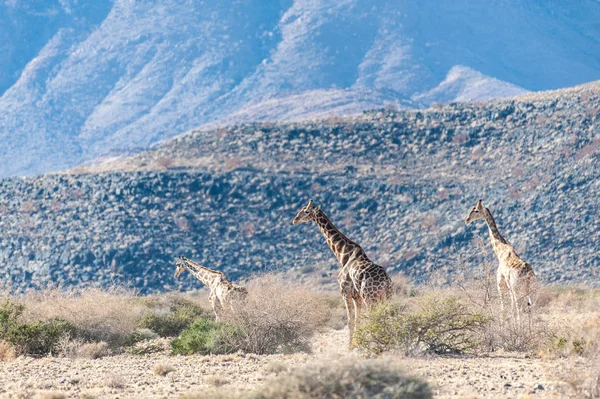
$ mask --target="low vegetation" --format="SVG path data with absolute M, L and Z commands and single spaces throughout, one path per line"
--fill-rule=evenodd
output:
M 471 310 L 457 298 L 453 296 L 438 298 L 434 296 L 427 296 L 421 300 L 419 306 L 414 309 L 409 309 L 409 305 L 401 305 L 389 303 L 382 303 L 372 308 L 365 316 L 364 321 L 355 334 L 355 343 L 359 348 L 372 355 L 378 355 L 386 351 L 394 350 L 407 354 L 416 354 L 426 352 L 438 354 L 458 354 L 473 351 L 479 346 L 482 333 L 491 319 L 481 312 Z
M 222 316 L 222 323 L 217 323 L 204 319 L 199 319 L 182 332 L 180 336 L 172 342 L 173 352 L 177 354 L 207 353 L 216 354 L 232 353 L 238 351 L 259 354 L 285 353 L 309 350 L 309 340 L 319 327 L 327 323 L 329 316 L 329 308 L 318 300 L 318 295 L 306 289 L 290 283 L 277 276 L 269 275 L 252 280 L 248 285 L 249 294 L 245 303 L 238 306 L 235 310 L 227 309 Z
M 302 399 L 317 398 L 390 398 L 423 399 L 432 398 L 432 392 L 427 383 L 417 378 L 408 376 L 401 370 L 387 362 L 380 360 L 366 360 L 364 361 L 351 361 L 336 363 L 330 362 L 297 369 L 279 376 L 267 382 L 255 392 L 247 397 L 255 399 L 294 398 Z
M 248 282 L 249 294 L 246 302 L 234 310 L 226 308 L 218 323 L 200 299 L 177 293 L 165 295 L 140 297 L 126 291 L 113 289 L 105 291 L 90 289 L 76 292 L 52 290 L 20 297 L 6 297 L 0 300 L 0 361 L 9 361 L 21 355 L 96 359 L 125 352 L 139 357 L 155 353 L 182 355 L 200 354 L 211 355 L 238 353 L 249 359 L 254 354 L 284 354 L 310 350 L 311 337 L 320 331 L 345 327 L 345 313 L 338 293 L 317 291 L 290 282 L 280 276 L 266 275 Z M 485 272 L 465 278 L 454 275 L 453 286 L 447 287 L 448 278 L 440 278 L 441 284 L 413 286 L 403 277 L 395 277 L 395 293 L 391 302 L 378 304 L 365 313 L 353 341 L 359 352 L 372 358 L 387 354 L 406 356 L 492 353 L 497 351 L 526 353 L 552 364 L 545 372 L 548 379 L 560 382 L 557 390 L 567 397 L 598 398 L 600 394 L 600 291 L 586 288 L 542 287 L 534 294 L 534 307 L 522 313 L 520 323 L 502 319 L 493 274 Z M 294 369 L 287 363 L 272 367 L 277 377 L 247 396 L 256 398 L 317 396 L 392 397 L 406 387 L 426 396 L 429 388 L 395 370 L 385 369 L 381 364 L 360 361 L 353 365 L 332 363 L 315 366 L 311 369 Z M 164 364 L 152 371 L 158 376 L 168 375 L 172 370 Z M 322 374 L 320 385 L 316 382 L 318 373 Z M 373 374 L 374 364 L 381 373 Z M 371 391 L 382 388 L 381 394 Z
M 58 344 L 62 338 L 74 334 L 76 328 L 74 325 L 66 321 L 58 319 L 53 319 L 45 321 L 39 320 L 28 322 L 24 321 L 22 317 L 24 306 L 7 299 L 0 307 L 0 339 L 11 346 L 14 350 L 16 354 L 26 354 L 38 356 L 56 353 Z
M 205 318 L 210 317 L 204 309 L 196 303 L 188 299 L 171 295 L 167 295 L 159 297 L 153 297 L 145 302 L 148 307 L 153 311 L 145 314 L 139 322 L 138 327 L 144 329 L 149 329 L 161 337 L 173 337 L 178 335 L 186 328 L 199 318 Z

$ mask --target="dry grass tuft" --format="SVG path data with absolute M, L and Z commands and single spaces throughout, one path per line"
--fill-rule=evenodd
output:
M 126 384 L 125 383 L 124 379 L 120 376 L 115 374 L 110 374 L 106 377 L 105 382 L 106 380 L 106 386 L 115 389 L 120 389 L 124 388 Z
M 432 398 L 432 393 L 428 384 L 416 378 L 408 376 L 396 367 L 383 360 L 366 360 L 360 361 L 353 360 L 344 362 L 331 362 L 309 365 L 281 375 L 268 381 L 255 392 L 247 397 L 259 399 L 289 398 L 306 399 L 313 398 L 392 398 L 421 399 Z
M 238 393 L 229 390 L 225 390 L 216 388 L 211 389 L 203 390 L 199 392 L 191 392 L 183 395 L 179 398 L 183 399 L 241 399 L 245 397 Z
M 7 361 L 14 360 L 17 356 L 16 352 L 13 346 L 8 343 L 4 341 L 0 341 L 0 361 Z
M 164 376 L 163 377 L 172 372 L 176 369 L 170 365 L 161 363 L 156 365 L 155 365 L 153 369 L 153 373 L 160 376 Z
M 283 372 L 285 372 L 289 369 L 288 365 L 280 361 L 271 361 L 271 362 L 267 364 L 266 371 L 278 375 Z
M 73 358 L 98 359 L 112 354 L 109 345 L 105 342 L 87 342 L 81 339 L 73 339 L 69 337 L 65 337 L 58 343 L 58 354 L 64 357 Z
M 42 392 L 44 393 L 40 393 L 38 396 L 39 399 L 66 399 L 67 397 L 67 395 L 63 393 L 59 392 Z
M 230 380 L 226 378 L 216 375 L 211 375 L 213 376 L 208 376 L 205 378 L 205 382 L 209 385 L 214 387 L 217 388 L 221 387 L 225 385 L 230 384 Z

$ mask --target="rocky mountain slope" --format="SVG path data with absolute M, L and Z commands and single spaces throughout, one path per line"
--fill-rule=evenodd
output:
M 501 231 L 545 282 L 585 282 L 597 285 L 599 278 L 600 202 L 600 82 L 559 91 L 531 94 L 516 99 L 467 104 L 459 103 L 417 111 L 377 111 L 350 118 L 337 118 L 286 124 L 253 124 L 187 134 L 134 157 L 78 168 L 65 174 L 0 180 L 0 257 L 2 281 L 16 291 L 45 284 L 126 283 L 145 292 L 199 286 L 192 278 L 173 280 L 174 257 L 183 254 L 237 278 L 264 271 L 293 271 L 310 274 L 326 283 L 335 282 L 336 262 L 315 226 L 290 224 L 297 211 L 311 198 L 325 210 L 340 229 L 363 246 L 372 259 L 393 272 L 401 271 L 417 279 L 427 279 L 433 271 L 480 267 L 485 259 L 493 261 L 486 228 L 481 222 L 465 227 L 464 218 L 479 197 L 492 210 Z
M 395 107 L 420 107 L 437 101 L 472 100 L 512 96 L 531 90 L 556 89 L 600 78 L 600 27 L 600 3 L 595 0 L 576 1 L 498 0 L 484 3 L 462 0 L 450 2 L 381 0 L 362 2 L 355 0 L 285 0 L 271 3 L 259 0 L 185 2 L 173 0 L 92 2 L 56 0 L 41 2 L 0 2 L 0 53 L 0 101 L 0 177 L 60 170 L 97 157 L 132 152 L 205 124 L 219 125 L 256 120 L 290 120 L 334 114 L 350 114 L 387 105 Z

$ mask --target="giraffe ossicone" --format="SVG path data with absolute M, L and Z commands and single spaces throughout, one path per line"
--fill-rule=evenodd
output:
M 305 222 L 315 222 L 323 235 L 328 245 L 341 266 L 338 276 L 338 281 L 347 312 L 349 333 L 349 342 L 352 346 L 353 337 L 363 305 L 367 308 L 380 301 L 390 299 L 392 292 L 392 283 L 390 278 L 383 267 L 372 262 L 368 257 L 360 245 L 348 238 L 336 228 L 325 213 L 318 206 L 314 206 L 311 198 L 307 205 L 301 208 L 293 221 L 293 225 Z

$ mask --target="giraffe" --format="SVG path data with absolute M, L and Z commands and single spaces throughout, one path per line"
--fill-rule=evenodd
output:
M 499 232 L 494 219 L 489 209 L 483 206 L 482 200 L 479 200 L 474 208 L 473 207 L 465 221 L 467 225 L 476 220 L 483 219 L 487 224 L 493 249 L 499 261 L 499 266 L 497 272 L 497 287 L 500 297 L 502 319 L 505 315 L 504 308 L 505 296 L 507 292 L 510 294 L 511 302 L 511 316 L 514 320 L 516 313 L 516 321 L 519 322 L 519 303 L 525 298 L 527 298 L 527 305 L 532 306 L 531 295 L 531 289 L 536 280 L 535 274 L 531 265 L 521 259 L 516 253 L 514 249 L 502 236 Z
M 176 279 L 186 269 L 204 284 L 208 287 L 210 291 L 209 298 L 217 321 L 219 321 L 220 314 L 223 308 L 227 305 L 233 310 L 235 301 L 243 301 L 246 297 L 248 293 L 246 288 L 232 283 L 228 281 L 224 273 L 204 267 L 180 255 L 176 264 L 176 270 L 174 276 Z
M 336 228 L 319 206 L 313 206 L 312 198 L 306 206 L 302 208 L 294 219 L 293 224 L 312 221 L 316 223 L 333 253 L 340 264 L 341 268 L 338 275 L 338 281 L 347 312 L 349 335 L 349 345 L 352 346 L 354 334 L 363 305 L 368 308 L 378 301 L 390 299 L 392 291 L 392 285 L 391 280 L 384 268 L 374 263 L 369 259 L 360 245 L 349 239 Z

